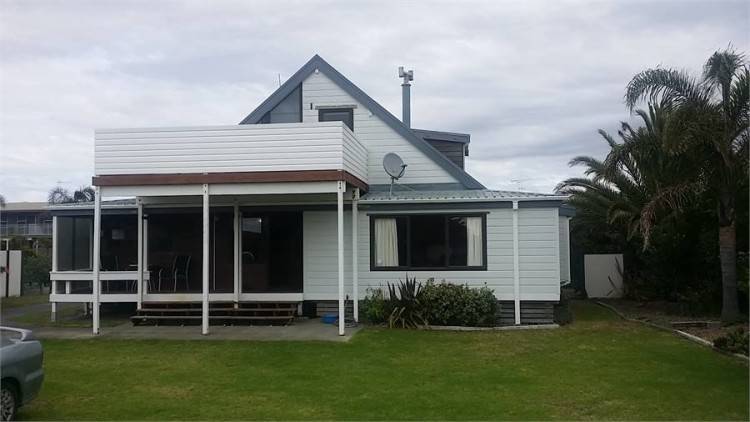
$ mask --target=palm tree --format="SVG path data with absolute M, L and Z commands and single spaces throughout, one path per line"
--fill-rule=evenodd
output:
M 665 216 L 670 213 L 665 200 L 677 197 L 684 201 L 689 193 L 700 191 L 695 182 L 684 181 L 685 175 L 695 173 L 694 165 L 686 160 L 673 160 L 664 148 L 662 138 L 664 127 L 668 119 L 668 111 L 659 106 L 649 106 L 649 111 L 639 110 L 635 112 L 644 123 L 636 129 L 622 121 L 618 135 L 621 141 L 616 140 L 608 133 L 600 128 L 599 133 L 609 146 L 610 151 L 604 161 L 586 156 L 575 157 L 569 162 L 571 166 L 582 165 L 587 167 L 584 178 L 570 178 L 557 185 L 558 192 L 571 195 L 570 203 L 578 210 L 576 221 L 597 227 L 618 227 L 622 229 L 626 240 L 639 236 L 643 239 L 643 248 L 648 247 L 651 232 L 658 216 Z M 685 193 L 681 196 L 672 194 L 679 191 Z
M 636 75 L 627 86 L 625 97 L 626 104 L 631 110 L 641 101 L 660 102 L 670 109 L 670 116 L 664 128 L 663 135 L 666 147 L 673 153 L 680 156 L 700 160 L 702 172 L 693 182 L 706 185 L 706 192 L 714 196 L 719 229 L 719 257 L 721 264 L 722 286 L 722 320 L 726 322 L 736 321 L 739 317 L 736 264 L 736 198 L 741 185 L 748 178 L 748 141 L 750 137 L 748 126 L 748 116 L 750 95 L 749 74 L 743 55 L 730 49 L 713 53 L 706 63 L 701 78 L 697 79 L 682 71 L 662 68 L 648 69 Z M 661 203 L 673 209 L 679 209 L 685 202 L 686 190 L 673 190 L 664 192 Z

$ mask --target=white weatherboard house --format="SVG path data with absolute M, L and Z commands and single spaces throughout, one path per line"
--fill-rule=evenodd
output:
M 358 300 L 364 298 L 367 289 L 411 277 L 491 287 L 500 303 L 500 322 L 511 324 L 551 322 L 553 304 L 559 300 L 561 282 L 568 280 L 568 212 L 562 196 L 489 190 L 463 170 L 470 139 L 468 134 L 412 129 L 409 124 L 408 77 L 404 85 L 404 121 L 399 120 L 317 55 L 236 126 L 224 126 L 109 129 L 95 131 L 95 204 L 52 206 L 54 241 L 51 300 L 53 315 L 58 302 L 79 302 L 92 304 L 93 332 L 99 333 L 99 310 L 102 303 L 131 302 L 137 305 L 134 323 L 175 319 L 199 322 L 207 335 L 211 323 L 238 320 L 286 321 L 299 314 L 338 313 L 340 335 L 345 333 L 344 315 L 359 319 Z M 398 154 L 408 166 L 390 194 L 391 177 L 383 169 L 383 157 L 390 152 Z

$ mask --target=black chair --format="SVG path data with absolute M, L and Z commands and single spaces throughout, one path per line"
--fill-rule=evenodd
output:
M 100 271 L 119 271 L 119 260 L 118 256 L 114 255 L 102 255 L 100 261 Z M 110 293 L 110 285 L 111 281 L 105 281 L 105 292 Z
M 189 279 L 188 279 L 190 267 L 191 257 L 190 255 L 179 255 L 174 258 L 172 268 L 171 275 L 174 282 L 174 287 L 173 291 L 176 292 L 178 284 L 181 280 L 184 280 L 185 286 L 185 291 L 189 291 Z

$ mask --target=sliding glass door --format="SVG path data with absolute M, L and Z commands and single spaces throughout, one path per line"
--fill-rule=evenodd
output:
M 242 276 L 242 291 L 249 293 L 262 293 L 275 292 L 282 293 L 302 291 L 302 213 L 294 212 L 250 213 L 244 212 L 242 220 L 241 254 Z

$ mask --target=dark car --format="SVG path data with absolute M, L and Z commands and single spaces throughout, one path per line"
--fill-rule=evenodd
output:
M 32 331 L 6 327 L 0 327 L 0 371 L 2 385 L 0 392 L 0 420 L 5 421 L 14 420 L 18 409 L 36 397 L 42 385 L 44 376 L 43 367 L 43 351 L 41 343 L 33 338 Z

